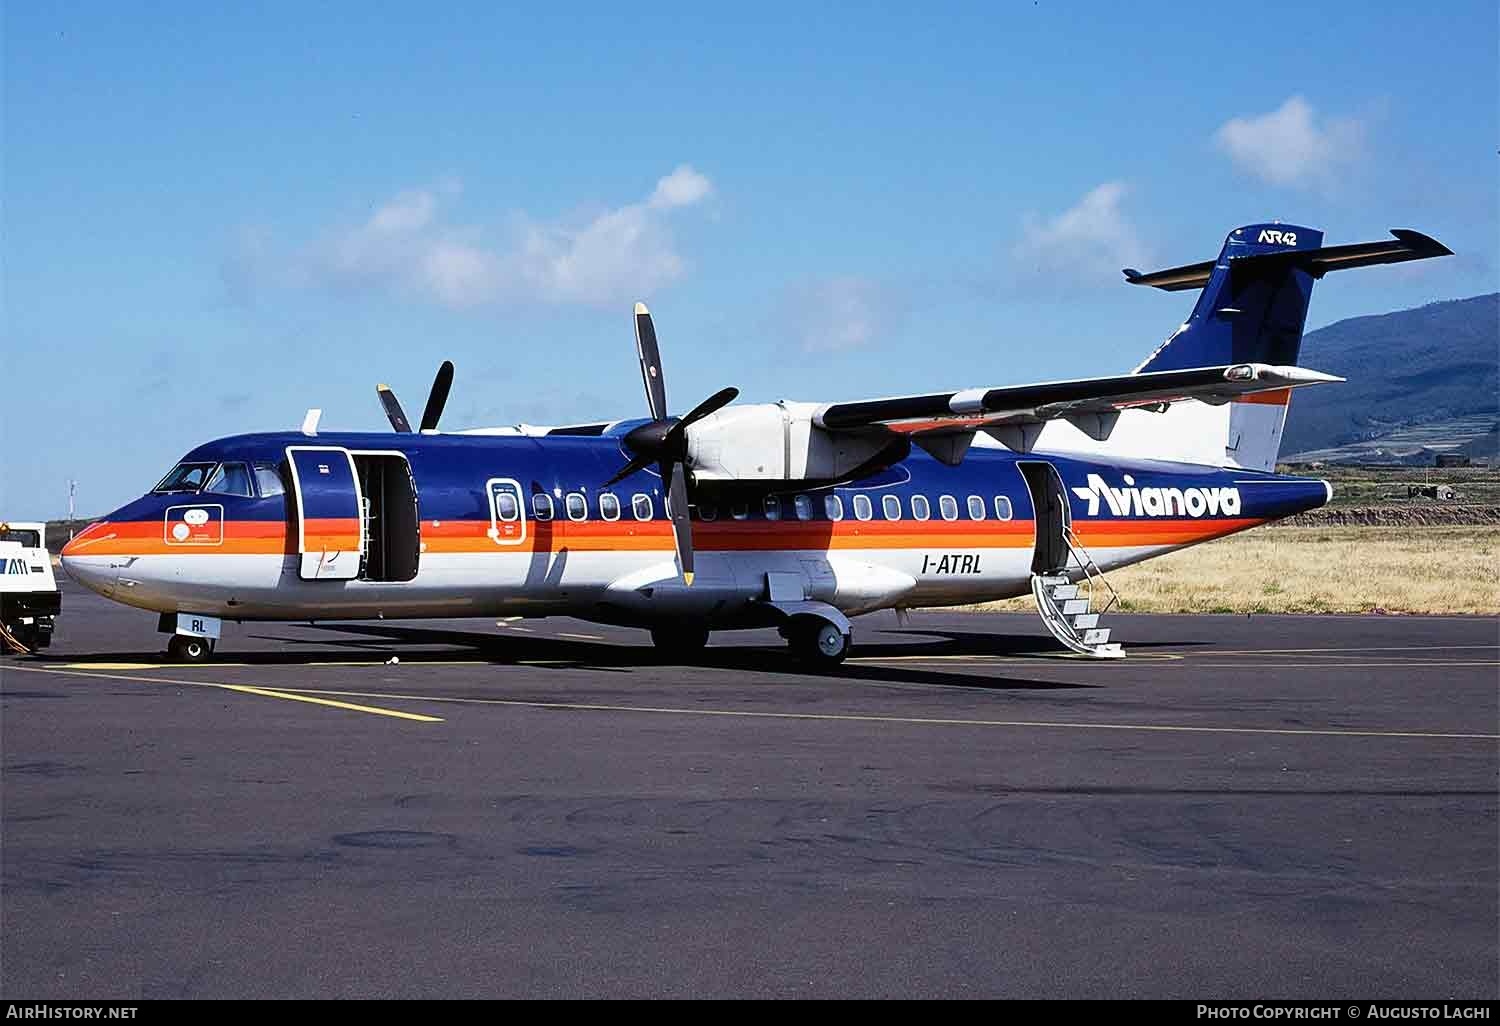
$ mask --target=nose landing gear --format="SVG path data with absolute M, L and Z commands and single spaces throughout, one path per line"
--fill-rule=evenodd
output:
M 168 654 L 171 661 L 183 663 L 203 663 L 208 661 L 212 655 L 215 646 L 212 639 L 183 635 L 173 635 L 168 644 Z
M 161 613 L 158 623 L 158 631 L 172 635 L 166 648 L 170 661 L 182 663 L 204 663 L 212 657 L 223 624 L 219 618 L 200 614 L 180 613 Z

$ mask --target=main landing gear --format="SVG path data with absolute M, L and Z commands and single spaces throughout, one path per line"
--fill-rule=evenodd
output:
M 666 655 L 688 655 L 701 651 L 707 644 L 709 632 L 706 626 L 692 623 L 669 623 L 655 626 L 650 632 L 653 643 L 658 650 Z
M 788 642 L 790 651 L 795 658 L 819 668 L 831 668 L 842 663 L 848 654 L 851 644 L 851 636 L 834 623 L 820 618 L 803 616 L 794 618 L 780 631 Z

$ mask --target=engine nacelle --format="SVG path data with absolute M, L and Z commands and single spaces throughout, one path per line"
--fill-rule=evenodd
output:
M 900 461 L 910 449 L 903 440 L 875 433 L 830 432 L 813 424 L 813 416 L 819 405 L 784 401 L 772 404 L 731 405 L 692 425 L 687 432 L 687 463 L 698 481 L 736 482 L 773 481 L 838 481 Z

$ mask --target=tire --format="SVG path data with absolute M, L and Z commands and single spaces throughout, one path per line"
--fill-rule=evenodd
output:
M 653 627 L 650 632 L 653 643 L 658 650 L 665 654 L 689 654 L 699 652 L 706 646 L 709 636 L 708 628 L 700 625 L 686 624 L 672 624 Z
M 208 639 L 183 635 L 174 635 L 169 642 L 168 654 L 172 661 L 191 664 L 208 662 L 213 651 L 213 642 Z
M 791 651 L 798 658 L 821 668 L 832 668 L 842 663 L 847 656 L 851 645 L 851 637 L 840 630 L 837 625 L 827 621 L 818 620 L 806 625 L 800 624 L 788 634 Z

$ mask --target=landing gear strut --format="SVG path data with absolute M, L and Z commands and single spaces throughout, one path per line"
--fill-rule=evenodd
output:
M 201 663 L 209 661 L 214 649 L 214 642 L 210 639 L 200 637 L 183 635 L 173 635 L 168 644 L 168 654 L 171 661 L 185 663 Z

